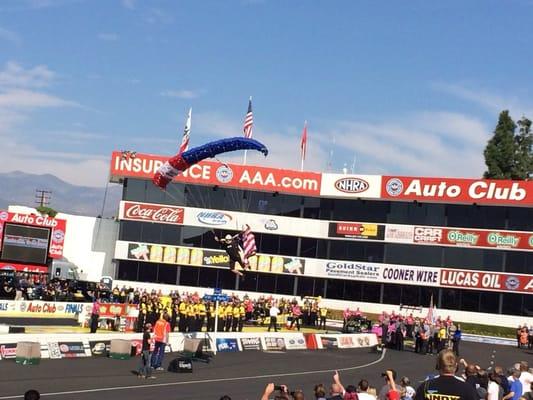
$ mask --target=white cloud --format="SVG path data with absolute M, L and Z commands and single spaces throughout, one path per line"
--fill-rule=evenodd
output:
M 0 87 L 13 87 L 36 88 L 47 87 L 55 77 L 56 74 L 45 65 L 38 65 L 30 69 L 26 69 L 15 61 L 8 61 L 5 65 L 3 70 L 0 71 Z
M 481 107 L 492 113 L 497 114 L 504 109 L 509 110 L 515 119 L 519 118 L 523 115 L 533 115 L 533 105 L 528 100 L 524 100 L 514 97 L 502 96 L 480 88 L 476 89 L 469 88 L 458 84 L 442 83 L 434 83 L 431 85 L 434 90 L 451 95 L 457 98 L 468 101 Z
M 157 8 L 152 8 L 147 11 L 145 18 L 146 21 L 151 24 L 168 24 L 173 23 L 174 19 L 173 15 L 164 10 Z
M 98 39 L 99 39 L 103 41 L 118 41 L 119 39 L 119 35 L 115 33 L 100 33 L 97 35 Z
M 186 90 L 165 90 L 160 93 L 161 96 L 167 97 L 171 97 L 185 99 L 193 99 L 199 97 L 202 93 L 203 95 L 203 91 L 198 91 L 190 90 L 184 89 Z
M 22 41 L 21 37 L 16 33 L 10 30 L 0 27 L 0 39 L 8 41 L 17 45 L 21 45 Z
M 25 108 L 29 109 L 34 108 L 63 107 L 81 107 L 78 103 L 71 101 L 62 99 L 58 97 L 40 92 L 33 91 L 22 89 L 13 89 L 0 93 L 0 107 L 11 108 Z

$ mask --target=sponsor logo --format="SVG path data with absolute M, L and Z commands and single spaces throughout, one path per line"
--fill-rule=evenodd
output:
M 443 233 L 441 228 L 415 227 L 414 232 L 414 242 L 419 243 L 430 243 L 441 242 Z
M 265 229 L 270 230 L 276 230 L 278 229 L 278 225 L 274 219 L 270 219 L 266 221 L 264 225 Z
M 60 351 L 64 353 L 70 352 L 69 351 L 69 346 L 66 344 L 62 344 L 58 347 L 60 347 Z
M 126 202 L 124 205 L 124 218 L 129 219 L 154 222 L 175 224 L 179 224 L 183 223 L 184 209 L 179 207 L 146 204 L 142 203 L 130 203 Z
M 503 235 L 499 233 L 495 232 L 490 232 L 487 238 L 488 243 L 492 245 L 504 247 L 517 247 L 521 238 L 511 235 Z
M 393 197 L 399 196 L 402 193 L 403 189 L 403 184 L 401 180 L 397 178 L 391 178 L 386 184 L 386 190 L 389 195 Z
M 5 359 L 6 358 L 15 358 L 16 356 L 16 349 L 17 345 L 15 344 L 3 344 L 1 345 L 0 346 L 0 352 L 1 358 Z
M 0 220 L 4 221 L 7 220 L 9 215 L 8 212 L 4 211 L 1 211 L 0 214 Z
M 515 276 L 508 276 L 505 282 L 505 287 L 510 290 L 515 290 L 519 288 L 520 284 L 520 280 Z
M 106 344 L 103 342 L 99 342 L 98 344 L 97 342 L 91 350 L 92 354 L 96 355 L 100 355 L 104 353 L 106 350 Z
M 529 237 L 529 241 L 528 242 L 530 247 L 533 247 L 533 235 Z
M 221 183 L 228 183 L 232 180 L 233 176 L 233 171 L 230 167 L 226 165 L 221 165 L 216 171 L 216 176 L 217 180 Z
M 65 234 L 62 230 L 58 229 L 59 230 L 54 230 L 53 237 L 53 241 L 56 242 L 63 242 L 65 235 Z
M 369 279 L 374 280 L 379 278 L 379 266 L 368 265 L 360 263 L 338 262 L 328 262 L 325 267 L 327 276 L 335 277 L 333 276 L 341 277 L 363 279 Z
M 478 243 L 479 235 L 472 233 L 468 233 L 455 230 L 447 232 L 447 238 L 449 242 L 459 244 L 470 245 L 474 246 Z
M 225 225 L 231 221 L 232 219 L 231 215 L 225 213 L 212 211 L 204 211 L 197 214 L 197 218 L 200 223 L 207 225 L 218 226 Z
M 374 224 L 345 223 L 336 223 L 336 233 L 340 235 L 353 236 L 377 236 L 378 232 L 378 225 Z
M 342 178 L 337 180 L 334 184 L 335 188 L 339 191 L 346 193 L 351 193 L 355 194 L 357 193 L 361 193 L 369 189 L 369 183 L 362 179 L 354 177 L 349 178 Z
M 387 226 L 386 228 L 385 235 L 385 239 L 388 240 L 394 240 L 411 241 L 413 238 L 414 231 L 412 227 L 407 227 L 403 228 L 397 227 L 393 227 Z

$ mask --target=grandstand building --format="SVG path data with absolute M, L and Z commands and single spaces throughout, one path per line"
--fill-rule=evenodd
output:
M 300 296 L 308 295 L 357 302 L 429 306 L 432 297 L 437 308 L 515 316 L 533 316 L 533 213 L 533 182 L 495 181 L 467 179 L 348 175 L 307 172 L 209 162 L 195 165 L 162 191 L 149 181 L 164 158 L 145 154 L 131 155 L 115 152 L 111 161 L 111 181 L 124 184 L 119 214 L 120 226 L 115 249 L 116 279 L 271 293 Z M 238 232 L 244 224 L 249 224 L 256 237 L 258 256 L 252 260 L 252 272 L 247 272 L 244 280 L 239 280 L 227 267 L 227 258 L 212 235 Z

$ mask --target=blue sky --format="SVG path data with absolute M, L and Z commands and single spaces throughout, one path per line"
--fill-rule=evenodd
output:
M 93 186 L 105 185 L 111 150 L 128 149 L 170 156 L 179 143 L 188 106 L 193 108 L 191 145 L 226 136 L 240 135 L 248 97 L 252 94 L 255 120 L 254 137 L 268 144 L 272 153 L 266 160 L 252 155 L 250 163 L 299 169 L 299 142 L 304 120 L 309 120 L 309 146 L 305 169 L 340 172 L 346 162 L 350 170 L 354 159 L 356 173 L 403 175 L 479 177 L 484 169 L 482 151 L 494 128 L 500 109 L 508 108 L 515 119 L 525 115 L 533 119 L 531 51 L 533 0 L 489 1 L 284 1 L 262 0 L 209 1 L 71 0 L 0 0 L 0 138 L 4 148 L 0 172 L 18 169 L 55 174 L 65 180 Z M 240 154 L 227 159 L 240 162 Z

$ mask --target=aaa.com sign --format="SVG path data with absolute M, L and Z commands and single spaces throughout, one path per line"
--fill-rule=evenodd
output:
M 501 273 L 478 271 L 474 271 L 451 269 L 442 269 L 440 275 L 440 286 L 465 289 L 476 289 L 502 292 L 525 293 L 533 293 L 533 275 L 529 275 L 505 273 Z
M 184 208 L 158 204 L 142 203 L 138 202 L 122 201 L 120 204 L 119 218 L 122 220 L 128 220 L 148 222 L 171 224 L 176 224 L 180 225 L 183 224 L 184 216 Z
M 234 187 L 245 189 L 316 196 L 320 195 L 321 174 L 317 173 L 295 171 L 244 165 L 224 164 L 214 162 L 204 161 L 188 168 L 184 173 L 177 176 L 174 180 L 178 182 Z M 168 158 L 152 155 L 138 153 L 133 157 L 125 155 L 120 152 L 113 152 L 111 162 L 111 177 L 116 180 L 122 177 L 127 177 L 143 179 L 151 179 L 157 170 Z
M 66 220 L 33 214 L 14 213 L 5 211 L 0 211 L 0 234 L 3 230 L 3 226 L 5 222 L 27 225 L 51 228 L 51 237 L 49 251 L 49 256 L 52 258 L 61 258 L 63 254 L 64 243 L 66 230 Z M 1 246 L 2 235 L 0 235 L 0 244 Z
M 383 176 L 381 193 L 383 199 L 402 200 L 411 200 L 435 202 L 500 205 L 505 204 L 517 206 L 533 206 L 533 182 L 529 181 L 494 180 L 481 180 L 450 178 L 435 178 L 401 177 Z

